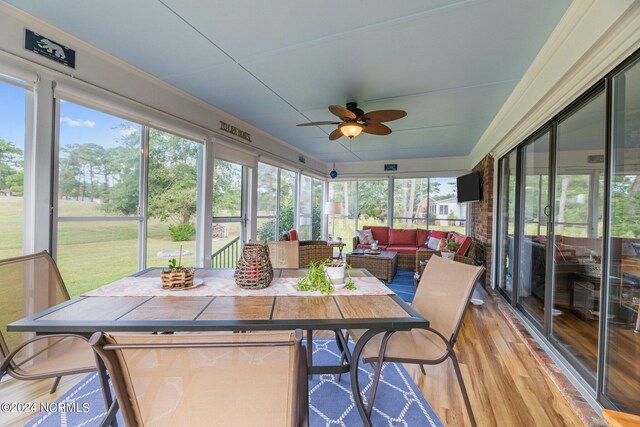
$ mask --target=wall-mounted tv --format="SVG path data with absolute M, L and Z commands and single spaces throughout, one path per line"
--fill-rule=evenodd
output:
M 472 173 L 458 177 L 457 180 L 457 197 L 458 203 L 477 201 L 481 200 L 482 190 L 482 180 L 479 172 L 472 172 Z

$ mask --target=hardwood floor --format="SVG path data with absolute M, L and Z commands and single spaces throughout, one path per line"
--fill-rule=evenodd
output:
M 469 306 L 455 349 L 470 396 L 476 420 L 480 426 L 578 426 L 582 424 L 558 389 L 542 370 L 526 346 L 500 313 L 493 296 L 480 289 L 475 294 L 486 302 L 483 306 Z M 457 426 L 470 425 L 451 364 L 447 362 L 437 366 L 425 366 L 426 376 L 421 374 L 419 367 L 407 365 L 409 371 L 429 402 L 446 426 Z
M 473 409 L 479 426 L 578 426 L 582 424 L 559 391 L 542 370 L 525 345 L 501 314 L 492 296 L 481 289 L 476 291 L 476 296 L 485 300 L 484 306 L 471 306 L 467 313 L 456 347 L 456 351 L 470 396 Z M 451 364 L 447 362 L 437 366 L 425 366 L 428 375 L 423 375 L 417 365 L 404 365 L 446 427 L 470 425 Z M 63 379 L 58 393 L 51 395 L 47 394 L 52 380 L 28 382 L 11 380 L 0 383 L 0 402 L 55 400 L 81 377 Z M 0 425 L 21 425 L 32 415 L 28 414 L 0 414 Z M 332 337 L 330 333 L 318 335 Z

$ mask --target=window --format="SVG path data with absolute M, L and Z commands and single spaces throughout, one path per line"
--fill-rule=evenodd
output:
M 144 150 L 141 125 L 68 102 L 61 102 L 60 107 L 58 173 L 58 216 L 56 258 L 70 293 L 74 296 L 138 271 L 145 264 L 139 260 L 140 245 L 139 236 L 144 223 L 141 214 L 141 168 Z
M 300 174 L 299 207 L 298 231 L 300 240 L 320 240 L 322 232 L 322 213 L 323 191 L 323 181 L 319 180 Z
M 147 267 L 157 266 L 164 267 L 169 259 L 174 258 L 182 246 L 181 260 L 183 265 L 190 266 L 195 265 L 196 237 L 195 221 L 198 197 L 197 192 L 198 157 L 203 145 L 157 129 L 149 129 L 148 213 L 147 228 Z
M 258 169 L 258 191 L 257 240 L 279 240 L 284 233 L 295 227 L 296 209 L 295 210 L 297 185 L 297 173 L 259 162 Z
M 150 128 L 64 100 L 60 105 L 58 168 L 57 228 L 55 253 L 57 261 L 71 295 L 75 296 L 123 277 L 149 266 L 166 266 L 169 259 L 181 256 L 182 265 L 195 265 L 198 159 L 202 145 L 167 132 Z M 147 174 L 145 188 L 142 177 Z
M 365 225 L 376 226 L 387 226 L 388 206 L 388 180 L 374 180 L 358 181 L 357 190 L 358 188 L 358 229 Z
M 235 269 L 235 260 L 241 249 L 244 233 L 244 227 L 246 215 L 243 200 L 243 191 L 246 174 L 245 167 L 239 164 L 215 158 L 214 163 L 213 204 L 212 243 L 212 259 L 216 258 L 214 266 Z M 221 263 L 223 257 L 225 262 Z
M 22 255 L 24 210 L 23 212 L 24 171 L 25 125 L 27 90 L 17 86 L 0 81 L 0 213 L 0 259 L 9 258 Z
M 457 231 L 465 235 L 466 229 L 467 205 L 463 203 L 457 204 L 456 178 L 399 178 L 394 180 L 394 191 L 393 228 L 418 228 L 434 230 Z
M 346 250 L 351 250 L 352 241 L 356 228 L 360 229 L 363 225 L 378 226 L 386 226 L 388 211 L 388 180 L 373 180 L 330 182 L 329 187 L 329 201 L 341 203 L 342 214 L 329 217 L 329 234 L 336 237 L 341 237 L 346 246 Z
M 258 163 L 257 211 L 257 240 L 276 240 L 278 234 L 277 227 L 277 199 L 276 195 L 278 190 L 278 168 L 264 163 Z

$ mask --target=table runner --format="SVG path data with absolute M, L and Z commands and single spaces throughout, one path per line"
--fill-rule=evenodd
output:
M 205 297 L 230 296 L 325 296 L 318 291 L 310 292 L 302 292 L 295 289 L 299 278 L 274 278 L 270 286 L 259 290 L 249 290 L 238 287 L 233 278 L 221 277 L 210 277 L 196 278 L 196 282 L 203 281 L 201 285 L 183 290 L 162 290 L 160 277 L 127 277 L 83 294 L 82 296 L 96 297 L 145 296 L 165 296 L 169 297 L 178 296 L 200 296 Z M 356 286 L 356 290 L 348 290 L 344 288 L 335 290 L 332 295 L 391 295 L 395 293 L 375 277 L 354 277 L 353 280 Z

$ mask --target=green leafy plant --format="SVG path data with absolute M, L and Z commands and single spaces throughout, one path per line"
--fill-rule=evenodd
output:
M 190 271 L 193 269 L 191 268 L 184 267 L 181 265 L 182 245 L 180 245 L 179 253 L 179 257 L 177 261 L 175 258 L 170 259 L 168 262 L 169 269 L 174 272 L 179 272 Z
M 452 252 L 456 251 L 459 247 L 460 249 L 460 244 L 457 243 L 451 239 L 447 238 L 445 241 L 445 251 Z
M 187 241 L 191 240 L 196 233 L 195 225 L 190 223 L 180 223 L 182 224 L 169 225 L 168 227 L 169 231 L 172 241 Z
M 331 258 L 326 260 L 314 262 L 313 261 L 309 263 L 307 273 L 297 283 L 296 288 L 300 291 L 319 291 L 323 294 L 331 294 L 335 289 L 325 270 L 325 267 L 338 267 L 343 265 L 343 260 L 334 262 Z M 355 290 L 356 288 L 355 283 L 350 275 L 345 278 L 346 284 L 345 288 L 349 290 Z M 347 270 L 351 268 L 348 264 L 345 263 Z

